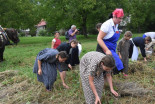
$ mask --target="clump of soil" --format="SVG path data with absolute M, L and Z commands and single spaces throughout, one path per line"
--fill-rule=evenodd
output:
M 147 95 L 149 92 L 149 90 L 145 89 L 139 85 L 135 82 L 124 82 L 122 83 L 115 83 L 115 85 L 118 89 L 119 87 L 118 91 L 121 96 L 131 96 L 138 97 L 136 96 L 141 97 Z
M 145 66 L 144 67 L 144 63 L 142 62 L 136 61 L 138 62 L 133 62 L 129 64 L 128 73 L 134 73 L 139 71 L 143 71 Z
M 6 79 L 10 79 L 8 78 L 15 76 L 17 73 L 17 71 L 7 70 L 9 71 L 1 72 L 0 73 L 0 82 L 1 82 Z

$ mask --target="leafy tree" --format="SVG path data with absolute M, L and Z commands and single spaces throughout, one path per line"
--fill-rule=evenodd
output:
M 145 30 L 148 31 L 155 31 L 155 27 L 154 29 L 155 23 L 155 0 L 150 0 L 150 3 L 148 0 L 148 6 L 147 10 L 148 8 L 147 12 L 146 16 L 147 14 L 145 21 L 143 25 L 145 26 Z
M 40 22 L 41 19 L 46 19 L 47 23 L 48 30 L 53 31 L 61 29 L 69 29 L 72 24 L 76 25 L 78 29 L 79 28 L 81 33 L 87 36 L 88 32 L 90 35 L 91 33 L 96 34 L 97 32 L 95 28 L 95 25 L 100 22 L 102 23 L 106 21 L 107 20 L 110 13 L 112 13 L 115 8 L 123 8 L 125 15 L 125 17 L 131 15 L 131 22 L 132 23 L 128 24 L 129 29 L 136 31 L 136 32 L 153 30 L 155 28 L 153 28 L 155 24 L 155 13 L 154 15 L 155 1 L 153 0 L 17 0 L 19 1 L 11 0 L 0 0 L 0 18 L 1 16 L 0 22 L 3 27 L 9 27 L 26 29 L 29 28 L 35 33 L 35 29 L 34 25 L 35 25 Z
M 128 0 L 71 0 L 49 0 L 51 1 L 46 0 L 42 1 L 42 0 L 40 2 L 42 6 L 41 5 L 43 11 L 46 16 L 45 17 L 48 22 L 48 26 L 53 28 L 51 29 L 55 30 L 53 29 L 67 28 L 67 29 L 70 28 L 71 25 L 74 24 L 79 28 L 80 28 L 81 32 L 86 36 L 87 33 L 92 31 L 92 28 L 95 29 L 95 25 L 99 22 L 103 22 L 108 19 L 108 15 L 116 8 L 125 8 L 125 9 L 129 7 L 128 4 Z
M 34 27 L 34 25 L 36 22 L 37 21 L 36 18 L 33 17 L 37 16 L 35 14 L 37 13 L 35 9 L 36 9 L 35 7 L 34 0 L 17 0 L 19 1 L 13 0 L 1 0 L 0 3 L 0 13 L 1 11 L 0 18 L 1 16 L 0 22 L 3 27 L 5 27 L 10 28 L 8 27 L 16 28 L 20 28 L 24 29 Z
M 143 32 L 145 29 L 146 28 L 145 25 L 146 18 L 149 12 L 149 10 L 150 0 L 132 0 L 130 1 L 131 3 L 132 8 L 131 11 L 131 23 L 129 24 L 130 28 L 134 30 L 136 32 Z

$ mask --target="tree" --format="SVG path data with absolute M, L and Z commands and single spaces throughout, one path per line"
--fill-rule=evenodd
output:
M 13 0 L 1 0 L 0 3 L 0 13 L 1 11 L 0 18 L 1 16 L 0 22 L 3 27 L 5 27 L 10 28 L 8 27 L 16 28 L 20 28 L 24 29 L 34 27 L 34 23 L 36 23 L 37 19 L 33 17 L 37 16 L 34 14 L 37 14 L 34 2 L 34 0 L 28 1 L 30 0 L 17 0 L 19 1 Z
M 149 12 L 149 8 L 150 0 L 131 0 L 130 3 L 131 1 L 131 5 L 132 7 L 130 11 L 131 11 L 131 23 L 129 24 L 131 29 L 135 30 L 135 32 L 141 32 L 145 31 L 145 27 L 146 29 L 145 24 L 146 18 Z
M 125 8 L 128 8 L 128 0 L 117 0 L 117 3 L 116 0 L 49 0 L 51 1 L 46 0 L 42 1 L 42 0 L 40 2 L 42 6 L 41 5 L 42 9 L 40 10 L 46 11 L 43 13 L 47 16 L 45 17 L 48 22 L 48 26 L 53 28 L 51 29 L 53 29 L 68 28 L 66 29 L 70 28 L 71 25 L 74 24 L 82 31 L 82 35 L 83 34 L 86 36 L 87 33 L 92 31 L 92 28 L 95 29 L 95 25 L 99 22 L 103 22 L 108 19 L 108 15 L 116 8 L 122 8 L 126 10 L 129 10 Z
M 155 31 L 155 27 L 154 29 L 155 23 L 155 0 L 150 0 L 150 2 L 148 2 L 148 8 L 147 12 L 146 16 L 147 14 L 145 21 L 143 25 L 145 26 L 145 31 Z

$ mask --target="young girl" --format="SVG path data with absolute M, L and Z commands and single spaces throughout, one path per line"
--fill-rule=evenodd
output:
M 117 48 L 117 51 L 119 56 L 123 63 L 124 67 L 123 72 L 124 76 L 127 76 L 128 68 L 129 57 L 129 53 L 130 41 L 129 41 L 132 36 L 132 35 L 131 31 L 126 31 L 123 38 L 119 41 Z
M 55 37 L 52 41 L 51 48 L 55 49 L 61 44 L 61 40 L 59 38 L 60 34 L 57 30 L 55 33 Z
M 102 95 L 104 83 L 104 78 L 103 71 L 107 78 L 107 81 L 109 84 L 111 92 L 116 96 L 118 96 L 118 94 L 113 88 L 112 82 L 111 71 L 115 66 L 115 62 L 113 57 L 110 55 L 106 55 L 102 53 L 93 51 L 87 53 L 81 58 L 80 65 L 80 75 L 85 98 L 87 104 L 101 104 L 101 102 L 100 100 Z

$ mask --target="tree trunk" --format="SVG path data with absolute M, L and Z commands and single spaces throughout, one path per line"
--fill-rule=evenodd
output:
M 138 27 L 138 33 L 142 32 L 141 31 L 141 27 L 139 25 Z
M 86 11 L 83 11 L 82 14 L 82 25 L 81 23 L 82 27 L 82 33 L 86 38 L 87 36 L 87 29 L 86 25 L 87 21 L 87 15 Z

